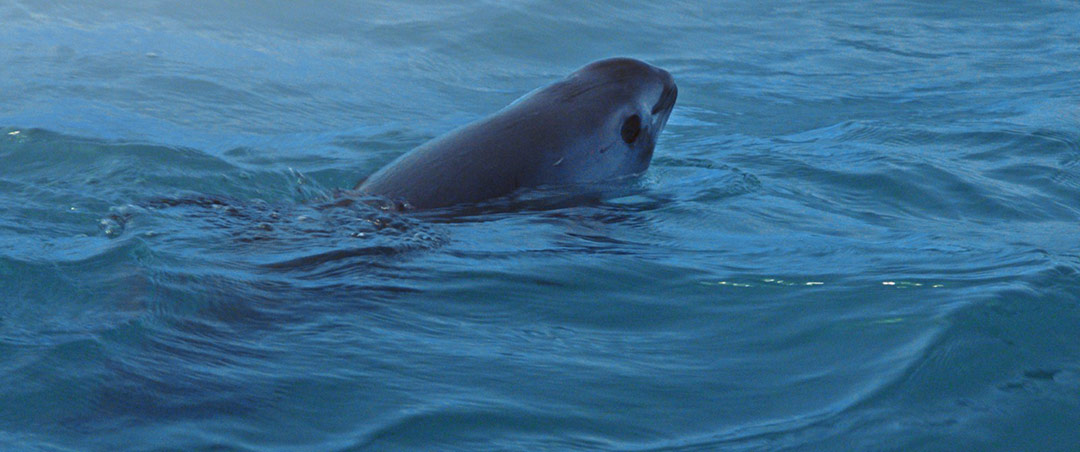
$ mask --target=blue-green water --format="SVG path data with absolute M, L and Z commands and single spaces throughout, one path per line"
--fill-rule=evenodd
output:
M 1080 4 L 1075 1 L 599 2 L 53 2 L 17 0 L 0 4 L 0 451 L 715 450 L 1079 450 L 1080 433 Z M 593 60 L 617 55 L 638 57 L 673 72 L 681 95 L 648 172 L 620 197 L 552 203 L 521 202 L 449 216 L 400 215 L 363 203 L 343 204 L 340 191 L 426 139 L 483 116 Z

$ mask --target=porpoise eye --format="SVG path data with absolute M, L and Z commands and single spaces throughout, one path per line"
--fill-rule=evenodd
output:
M 641 129 L 641 118 L 636 114 L 627 118 L 622 125 L 621 132 L 622 139 L 628 144 L 632 144 L 639 136 Z

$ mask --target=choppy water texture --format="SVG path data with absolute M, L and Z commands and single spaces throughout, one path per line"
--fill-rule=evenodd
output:
M 221 450 L 262 451 L 462 450 L 1078 450 L 1080 436 L 1080 4 L 1075 1 L 1003 2 L 466 2 L 28 2 L 0 3 L 0 448 L 6 451 Z M 340 192 L 395 157 L 434 136 L 488 113 L 594 59 L 632 55 L 672 71 L 681 96 L 648 173 L 619 196 L 550 203 L 526 198 L 445 215 L 401 215 Z

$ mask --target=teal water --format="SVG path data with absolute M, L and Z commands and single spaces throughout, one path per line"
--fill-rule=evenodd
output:
M 1079 450 L 1080 442 L 1080 4 L 1075 1 L 697 2 L 137 2 L 0 2 L 0 451 L 717 450 L 1001 450 Z M 620 196 L 550 203 L 527 199 L 446 216 L 391 213 L 340 193 L 403 152 L 457 126 L 481 117 L 593 60 L 616 55 L 638 57 L 673 73 L 680 97 L 647 173 Z

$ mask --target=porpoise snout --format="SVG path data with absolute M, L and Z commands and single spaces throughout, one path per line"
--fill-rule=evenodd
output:
M 662 111 L 668 111 L 673 108 L 678 95 L 678 89 L 673 77 L 666 70 L 658 69 L 664 86 L 662 93 L 658 101 L 654 106 L 652 110 L 652 114 L 656 114 Z

